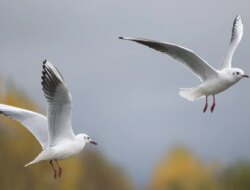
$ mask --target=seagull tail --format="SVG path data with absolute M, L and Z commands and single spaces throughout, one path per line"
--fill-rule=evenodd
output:
M 25 165 L 24 167 L 26 167 L 37 162 L 37 161 L 34 160 L 30 162 Z
M 30 166 L 28 165 L 34 164 L 41 161 L 42 159 L 41 158 L 41 154 L 44 152 L 41 152 L 36 158 L 24 166 L 25 167 Z
M 46 149 L 44 150 L 32 161 L 31 162 L 26 164 L 25 167 L 30 166 L 28 165 L 34 164 L 43 160 L 50 160 L 50 155 L 51 151 Z
M 202 98 L 204 96 L 201 91 L 200 87 L 196 87 L 192 88 L 181 88 L 179 92 L 180 96 L 181 96 L 186 99 L 190 101 L 192 101 Z

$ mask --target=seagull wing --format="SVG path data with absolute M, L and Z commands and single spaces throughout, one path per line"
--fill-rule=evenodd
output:
M 47 119 L 44 115 L 24 109 L 19 108 L 7 105 L 1 104 L 0 105 L 0 114 L 10 117 L 10 118 L 19 122 L 23 125 L 25 126 L 25 128 L 29 130 L 35 137 L 41 145 L 43 149 L 45 149 L 47 145 L 48 141 L 48 124 Z
M 47 99 L 48 105 L 48 111 L 47 116 L 48 118 L 49 146 L 53 146 L 60 142 L 61 140 L 66 139 L 70 139 L 74 138 L 74 134 L 71 125 L 71 111 L 72 107 L 71 102 L 71 96 L 69 92 L 62 76 L 56 68 L 49 62 L 45 60 L 43 63 L 42 81 L 42 85 L 44 93 L 45 98 Z
M 243 22 L 239 14 L 235 19 L 233 24 L 232 33 L 230 44 L 228 51 L 222 63 L 222 69 L 227 68 L 231 68 L 231 63 L 233 55 L 236 49 L 242 38 L 243 34 Z
M 187 68 L 195 74 L 201 81 L 205 81 L 206 80 L 212 76 L 217 74 L 217 71 L 207 63 L 200 57 L 192 51 L 188 49 L 174 44 L 163 42 L 145 39 L 140 38 L 120 37 L 118 38 L 121 39 L 133 41 L 142 44 L 159 51 L 167 54 L 176 60 L 180 62 Z

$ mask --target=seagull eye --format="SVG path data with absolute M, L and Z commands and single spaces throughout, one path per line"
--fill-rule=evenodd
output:
M 237 72 L 235 73 L 238 75 L 241 73 Z
M 89 137 L 86 138 L 89 139 Z

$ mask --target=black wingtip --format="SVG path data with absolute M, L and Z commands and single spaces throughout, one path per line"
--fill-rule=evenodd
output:
M 125 39 L 122 37 L 118 37 L 118 39 Z
M 238 13 L 235 18 L 240 18 L 240 15 Z
M 43 64 L 46 64 L 47 60 L 45 59 L 43 62 Z
M 239 20 L 241 20 L 242 24 L 243 22 L 243 21 L 240 15 L 238 15 L 240 14 L 236 15 L 234 22 L 234 24 Z

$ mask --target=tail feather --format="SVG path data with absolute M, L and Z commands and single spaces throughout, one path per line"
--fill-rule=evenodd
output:
M 205 95 L 203 95 L 200 88 L 199 87 L 195 87 L 193 88 L 181 88 L 179 93 L 180 95 L 181 96 L 186 99 L 190 101 L 193 101 L 201 98 Z
M 30 166 L 28 165 L 34 164 L 43 160 L 47 160 L 47 159 L 46 155 L 48 151 L 44 150 L 34 159 L 34 160 L 26 164 L 25 167 Z
M 26 167 L 37 162 L 37 161 L 34 160 L 30 162 L 25 165 L 24 167 Z
M 34 159 L 34 160 L 26 164 L 24 167 L 27 167 L 28 166 L 36 163 L 42 161 L 41 159 L 37 158 Z

